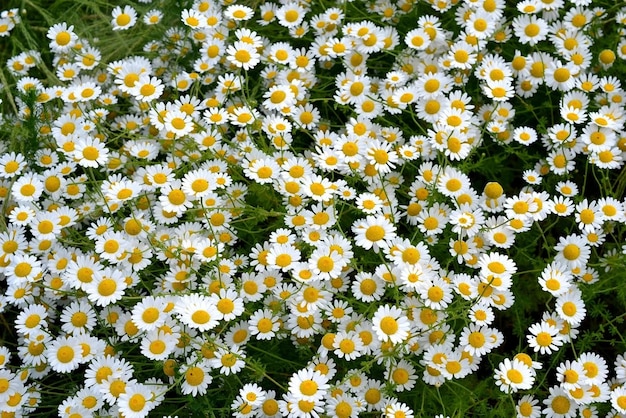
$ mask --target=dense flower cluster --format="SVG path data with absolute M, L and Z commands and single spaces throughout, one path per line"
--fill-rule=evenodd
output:
M 598 404 L 610 404 L 614 414 L 626 414 L 626 360 L 583 351 L 557 365 L 543 399 L 531 393 L 546 360 L 576 339 L 587 312 L 582 290 L 601 280 L 599 258 L 616 256 L 603 248 L 619 248 L 626 215 L 623 199 L 600 192 L 588 197 L 579 192 L 586 179 L 571 175 L 584 168 L 604 172 L 622 169 L 626 155 L 625 92 L 610 66 L 626 57 L 626 35 L 613 50 L 594 46 L 607 11 L 584 0 L 526 0 L 511 7 L 501 0 L 415 2 L 407 0 L 372 2 L 356 17 L 352 2 L 324 8 L 315 2 L 290 0 L 261 3 L 257 9 L 229 2 L 197 0 L 177 14 L 178 23 L 144 44 L 142 53 L 106 63 L 96 43 L 77 33 L 70 22 L 58 22 L 47 31 L 55 84 L 30 74 L 44 64 L 41 51 L 24 51 L 5 64 L 16 81 L 17 114 L 3 117 L 36 124 L 38 147 L 31 155 L 5 148 L 0 157 L 0 192 L 5 213 L 0 239 L 1 311 L 14 313 L 15 344 L 0 347 L 0 402 L 2 413 L 28 416 L 41 405 L 40 380 L 72 374 L 81 381 L 58 407 L 59 417 L 101 416 L 145 417 L 175 394 L 200 397 L 229 376 L 241 375 L 241 387 L 229 406 L 235 417 L 354 417 L 366 412 L 409 418 L 416 413 L 403 395 L 420 384 L 435 386 L 487 369 L 499 389 L 514 396 L 518 417 L 593 417 Z M 504 344 L 510 330 L 498 329 L 496 317 L 516 303 L 512 288 L 521 271 L 515 243 L 535 228 L 562 220 L 566 226 L 545 249 L 548 263 L 534 274 L 537 288 L 550 295 L 543 316 L 527 329 L 519 350 L 490 370 L 485 358 Z M 469 162 L 486 148 L 530 150 L 514 191 L 499 178 L 473 179 Z M 264 358 L 258 348 L 282 340 L 311 354 L 282 383 L 245 377 Z M 124 6 L 111 11 L 111 30 L 130 31 L 163 24 L 164 12 Z M 560 99 L 555 120 L 519 119 L 520 104 L 544 93 Z M 20 21 L 17 9 L 0 15 L 0 36 L 7 36 Z M 151 364 L 159 370 L 147 378 L 138 364 Z M 626 23 L 626 10 L 612 16 L 622 28 Z

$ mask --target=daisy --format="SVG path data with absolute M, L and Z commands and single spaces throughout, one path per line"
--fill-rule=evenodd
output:
M 545 39 L 546 39 L 548 32 L 548 25 L 544 19 L 531 15 L 524 15 L 514 18 L 512 24 L 514 33 L 522 43 L 531 45 L 532 46 Z
M 419 97 L 426 99 L 434 99 L 446 94 L 450 91 L 453 85 L 452 80 L 450 77 L 442 73 L 435 73 L 429 72 L 429 73 L 419 76 L 415 83 L 416 93 Z
M 563 343 L 563 339 L 558 333 L 558 329 L 554 326 L 552 326 L 544 322 L 532 324 L 528 331 L 527 340 L 530 346 L 535 352 L 539 352 L 542 354 L 549 354 L 558 349 Z
M 174 310 L 181 322 L 192 328 L 202 332 L 209 330 L 218 325 L 219 312 L 209 297 L 198 294 L 182 295 L 174 308 Z
M 328 383 L 328 377 L 316 370 L 306 369 L 302 369 L 293 374 L 289 380 L 288 389 L 290 395 L 299 400 L 314 402 L 324 399 L 330 387 Z
M 457 209 L 451 212 L 449 216 L 450 224 L 453 225 L 452 231 L 462 236 L 472 237 L 476 235 L 479 229 L 483 226 L 485 219 L 480 208 L 473 209 L 467 204 L 463 204 Z
M 363 355 L 364 346 L 358 334 L 354 331 L 347 331 L 349 332 L 339 331 L 335 336 L 333 344 L 334 354 L 340 358 L 344 358 L 347 360 L 353 360 Z
M 96 313 L 86 300 L 80 299 L 81 300 L 73 301 L 71 304 L 64 308 L 59 319 L 62 323 L 62 330 L 69 334 L 67 335 L 88 333 L 96 326 Z
M 539 418 L 541 415 L 541 408 L 538 404 L 539 402 L 531 395 L 525 395 L 517 401 L 516 406 L 516 410 L 518 418 Z
M 273 338 L 280 329 L 280 322 L 278 316 L 269 309 L 264 309 L 262 310 L 258 310 L 254 313 L 253 313 L 248 321 L 250 333 L 260 340 L 269 340 Z
M 564 263 L 569 268 L 581 268 L 585 266 L 590 256 L 591 251 L 589 245 L 585 242 L 584 238 L 578 235 L 567 235 L 569 236 L 559 238 L 559 243 L 553 248 L 558 252 L 554 261 Z
M 193 396 L 204 395 L 213 379 L 209 372 L 211 369 L 211 360 L 205 359 L 201 359 L 200 361 L 190 362 L 189 361 L 181 366 L 180 371 L 183 377 L 181 384 L 181 392 L 184 394 L 190 394 Z
M 58 337 L 47 344 L 45 351 L 45 355 L 51 367 L 55 372 L 62 373 L 67 373 L 72 371 L 79 367 L 82 359 L 81 355 L 82 349 L 76 337 L 69 336 L 67 337 Z
M 573 276 L 570 269 L 567 268 L 565 264 L 554 262 L 544 268 L 538 281 L 544 291 L 546 291 L 557 297 L 566 293 L 567 293 L 571 286 L 573 281 Z
M 396 227 L 388 219 L 377 217 L 372 215 L 368 215 L 365 220 L 359 220 L 352 225 L 352 230 L 356 235 L 356 244 L 366 250 L 372 248 L 377 252 L 382 247 L 387 247 L 389 242 L 391 242 L 396 236 Z
M 608 369 L 606 361 L 602 357 L 595 353 L 589 352 L 581 353 L 578 359 L 584 370 L 585 384 L 599 384 L 605 381 L 608 374 Z
M 181 137 L 186 135 L 190 133 L 194 130 L 194 122 L 193 118 L 186 113 L 182 111 L 178 110 L 170 110 L 165 116 L 163 123 L 165 130 L 171 133 L 176 137 Z
M 17 332 L 23 335 L 26 335 L 30 333 L 35 333 L 47 330 L 48 326 L 46 319 L 48 316 L 47 310 L 43 305 L 35 304 L 27 307 L 21 311 L 15 320 L 15 328 Z
M 385 286 L 384 282 L 375 275 L 373 275 L 366 273 L 358 273 L 355 277 L 351 287 L 352 294 L 359 300 L 366 302 L 371 302 L 379 300 L 382 296 L 384 294 Z
M 575 402 L 571 400 L 565 390 L 557 386 L 554 386 L 549 388 L 550 395 L 545 400 L 544 398 L 543 403 L 546 407 L 541 411 L 549 418 L 573 418 L 577 411 L 577 406 Z
M 392 145 L 387 142 L 383 142 L 379 140 L 375 140 L 368 143 L 368 146 L 364 147 L 365 157 L 369 163 L 373 166 L 378 173 L 388 173 L 395 168 L 398 161 L 398 155 L 396 151 L 392 150 Z
M 384 305 L 377 309 L 372 320 L 373 324 L 373 328 L 379 340 L 383 342 L 391 341 L 392 344 L 397 344 L 405 340 L 409 334 L 410 325 L 402 310 L 394 306 Z
M 123 414 L 125 418 L 141 418 L 146 417 L 153 408 L 156 407 L 150 387 L 146 385 L 138 383 L 134 383 L 126 385 L 125 392 L 121 393 L 116 402 L 119 408 L 119 412 Z
M 180 333 L 175 333 L 163 331 L 156 329 L 146 333 L 141 342 L 141 353 L 147 358 L 151 360 L 163 361 L 169 357 L 176 348 L 180 337 Z
M 111 23 L 113 27 L 113 30 L 126 30 L 135 25 L 137 20 L 137 14 L 134 8 L 130 6 L 126 6 L 122 9 L 120 6 L 116 6 L 112 12 L 112 18 Z
M 156 77 L 153 77 L 143 72 L 130 90 L 130 94 L 134 96 L 138 101 L 145 102 L 149 102 L 158 99 L 162 94 L 164 90 L 164 86 L 161 80 Z
M 569 292 L 559 295 L 556 300 L 555 310 L 560 317 L 569 324 L 574 327 L 579 325 L 585 317 L 586 313 L 585 305 L 579 290 L 570 290 Z
M 384 418 L 414 418 L 414 412 L 409 406 L 402 402 L 395 400 L 391 399 L 386 401 L 383 409 L 384 413 Z
M 245 70 L 249 70 L 255 67 L 260 61 L 260 56 L 255 46 L 249 43 L 240 41 L 236 41 L 233 45 L 229 46 L 226 51 L 228 61 L 237 68 L 242 68 Z
M 55 52 L 62 53 L 67 51 L 74 47 L 74 46 L 78 40 L 78 36 L 74 32 L 74 26 L 69 26 L 64 22 L 58 23 L 48 29 L 47 36 L 50 40 L 50 48 Z
M 39 176 L 34 173 L 26 173 L 18 178 L 11 186 L 11 197 L 18 202 L 33 202 L 38 200 L 44 190 L 44 185 Z
M 292 28 L 298 26 L 303 20 L 305 16 L 306 10 L 296 2 L 287 2 L 277 9 L 275 13 L 275 16 L 281 26 L 288 28 Z
M 128 285 L 123 271 L 113 269 L 109 267 L 106 267 L 90 281 L 83 286 L 89 300 L 99 306 L 106 306 L 121 300 Z
M 246 356 L 244 351 L 239 346 L 234 346 L 229 349 L 225 348 L 219 348 L 215 353 L 215 357 L 209 360 L 209 365 L 214 369 L 219 369 L 219 373 L 224 375 L 235 374 L 242 370 L 246 364 L 245 361 Z
M 161 194 L 159 197 L 159 202 L 161 203 L 163 210 L 180 214 L 185 212 L 193 206 L 193 202 L 190 201 L 185 193 L 182 189 L 182 184 L 180 180 L 175 180 L 164 185 L 161 189 Z
M 152 331 L 162 326 L 165 322 L 167 315 L 165 312 L 167 305 L 167 301 L 163 298 L 156 298 L 152 296 L 145 297 L 134 306 L 131 313 L 133 322 L 137 328 L 143 331 Z
M 216 306 L 218 313 L 218 319 L 228 321 L 234 320 L 244 312 L 243 300 L 239 296 L 236 290 L 232 289 L 220 289 L 218 294 L 214 293 L 210 296 L 210 298 L 212 305 Z
M 468 176 L 462 172 L 448 166 L 437 178 L 437 189 L 443 194 L 450 197 L 458 196 L 467 192 L 471 186 L 471 182 Z
M 493 345 L 489 337 L 491 329 L 485 326 L 480 326 L 473 323 L 463 329 L 459 341 L 459 345 L 472 355 L 475 356 L 481 356 L 488 353 L 493 349 Z
M 600 151 L 592 152 L 589 158 L 589 161 L 596 166 L 600 168 L 607 169 L 616 169 L 621 168 L 623 164 L 622 151 L 617 147 L 612 147 Z
M 15 152 L 10 152 L 12 153 L 5 154 L 0 157 L 0 178 L 11 178 L 20 175 L 24 168 L 26 168 L 26 163 L 23 155 Z

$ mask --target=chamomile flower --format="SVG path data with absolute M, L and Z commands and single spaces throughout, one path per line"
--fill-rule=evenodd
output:
M 74 32 L 74 26 L 69 26 L 64 22 L 53 25 L 47 32 L 47 36 L 50 40 L 50 48 L 55 52 L 61 53 L 70 50 L 75 45 L 78 40 L 78 36 Z
M 11 186 L 11 195 L 16 201 L 25 203 L 30 202 L 36 202 L 44 190 L 44 185 L 39 176 L 34 173 L 26 173 L 17 179 Z
M 392 240 L 396 237 L 396 229 L 395 225 L 385 218 L 377 217 L 372 215 L 368 215 L 365 220 L 359 220 L 352 225 L 352 230 L 356 235 L 356 244 L 365 249 L 373 248 L 376 252 L 382 247 L 387 247 Z
M 82 361 L 82 348 L 78 341 L 77 337 L 69 336 L 64 337 L 58 337 L 47 344 L 45 351 L 45 355 L 51 367 L 55 372 L 62 373 L 68 373 L 78 368 Z
M 583 237 L 576 235 L 567 235 L 569 236 L 559 238 L 559 243 L 553 248 L 558 252 L 555 257 L 555 261 L 563 263 L 569 268 L 581 268 L 585 266 L 590 256 L 591 252 L 589 245 L 586 242 Z
M 494 377 L 496 381 L 496 385 L 505 393 L 513 393 L 522 390 L 530 389 L 534 382 L 535 373 L 533 369 L 532 369 L 524 363 L 516 359 L 511 360 L 507 358 L 499 364 Z
M 530 346 L 535 352 L 539 352 L 542 354 L 549 354 L 557 350 L 559 346 L 563 345 L 563 340 L 557 328 L 544 322 L 532 324 L 528 331 L 527 340 Z
M 189 360 L 183 365 L 181 367 L 180 371 L 183 377 L 181 384 L 181 392 L 184 394 L 191 394 L 192 396 L 203 395 L 206 393 L 209 385 L 213 380 L 213 378 L 209 372 L 212 368 L 210 359 L 201 359 L 200 361 L 194 362 Z
M 303 20 L 305 16 L 306 12 L 305 8 L 295 2 L 292 1 L 285 3 L 276 10 L 275 13 L 276 18 L 281 26 L 288 28 L 292 28 L 299 25 Z
M 120 300 L 123 296 L 125 291 L 128 286 L 124 272 L 120 270 L 115 270 L 109 267 L 106 267 L 90 281 L 84 284 L 84 289 L 89 300 L 99 306 L 107 306 Z
M 81 166 L 95 168 L 105 165 L 109 157 L 109 150 L 103 142 L 96 138 L 88 137 L 83 137 L 77 142 L 73 153 L 74 160 Z
M 21 174 L 21 173 L 27 165 L 24 157 L 22 154 L 11 152 L 12 153 L 5 154 L 0 157 L 0 178 L 12 178 Z
M 576 289 L 560 295 L 557 297 L 555 309 L 556 313 L 565 321 L 572 326 L 578 326 L 585 317 L 586 313 L 585 305 L 580 292 Z
M 148 385 L 137 383 L 131 383 L 126 385 L 125 390 L 118 398 L 116 403 L 119 408 L 119 412 L 123 414 L 125 418 L 142 418 L 148 416 L 151 410 L 157 406 L 154 401 L 154 397 L 152 391 Z
M 86 300 L 81 299 L 71 303 L 71 304 L 64 308 L 59 319 L 63 323 L 62 328 L 68 335 L 88 333 L 96 326 L 96 312 Z
M 548 32 L 548 24 L 544 19 L 531 15 L 523 15 L 514 18 L 512 24 L 514 33 L 522 43 L 531 45 L 531 46 L 535 45 L 540 41 L 546 39 Z
M 191 294 L 181 296 L 176 305 L 174 311 L 178 316 L 179 320 L 183 323 L 192 328 L 202 332 L 207 331 L 218 325 L 220 315 L 214 303 L 211 303 L 211 299 L 206 296 L 198 294 Z
M 328 383 L 328 377 L 316 370 L 305 368 L 293 374 L 289 380 L 288 389 L 290 395 L 299 400 L 315 402 L 324 399 L 330 387 Z
M 569 396 L 565 390 L 558 386 L 549 387 L 549 396 L 542 401 L 545 407 L 541 412 L 549 418 L 572 418 L 575 416 L 577 409 L 577 404 Z
M 233 45 L 229 46 L 226 51 L 227 57 L 230 63 L 236 67 L 241 68 L 245 70 L 249 70 L 255 67 L 260 61 L 260 56 L 255 46 L 247 42 L 240 41 L 236 41 Z
M 116 6 L 111 13 L 112 17 L 111 23 L 113 27 L 113 30 L 126 30 L 130 28 L 136 24 L 137 18 L 137 14 L 135 9 L 130 6 L 126 5 L 123 9 L 119 6 Z
M 378 308 L 374 314 L 372 321 L 373 323 L 373 328 L 379 340 L 383 342 L 389 341 L 394 344 L 397 344 L 405 340 L 409 336 L 410 324 L 408 319 L 402 310 L 394 306 L 384 305 Z
M 219 373 L 224 375 L 237 374 L 244 368 L 246 355 L 244 351 L 239 346 L 233 346 L 229 348 L 219 348 L 215 353 L 215 357 L 209 360 L 209 365 L 214 369 L 219 369 Z

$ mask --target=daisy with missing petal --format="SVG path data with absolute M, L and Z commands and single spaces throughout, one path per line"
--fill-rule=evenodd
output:
M 219 373 L 226 375 L 235 374 L 239 372 L 244 368 L 246 355 L 244 351 L 238 346 L 233 346 L 229 348 L 219 348 L 215 353 L 215 357 L 210 359 L 209 362 L 210 366 L 214 369 L 219 369 Z
M 368 215 L 365 220 L 362 219 L 356 222 L 352 226 L 352 230 L 355 234 L 356 244 L 365 249 L 373 248 L 377 253 L 380 247 L 387 247 L 389 242 L 391 242 L 396 236 L 396 228 L 394 224 L 386 218 Z
M 507 358 L 502 362 L 499 365 L 494 377 L 496 381 L 496 385 L 499 386 L 500 390 L 506 393 L 513 393 L 522 390 L 530 389 L 534 383 L 535 377 L 535 371 L 524 363 L 516 359 L 511 360 Z
M 379 340 L 383 342 L 389 341 L 394 344 L 397 344 L 403 341 L 408 337 L 410 328 L 409 320 L 401 309 L 394 306 L 384 305 L 377 309 L 372 320 L 374 330 Z
M 368 146 L 364 148 L 365 156 L 370 164 L 373 165 L 378 173 L 387 173 L 394 169 L 398 160 L 398 155 L 392 148 L 392 144 L 378 140 L 375 140 L 368 143 Z

